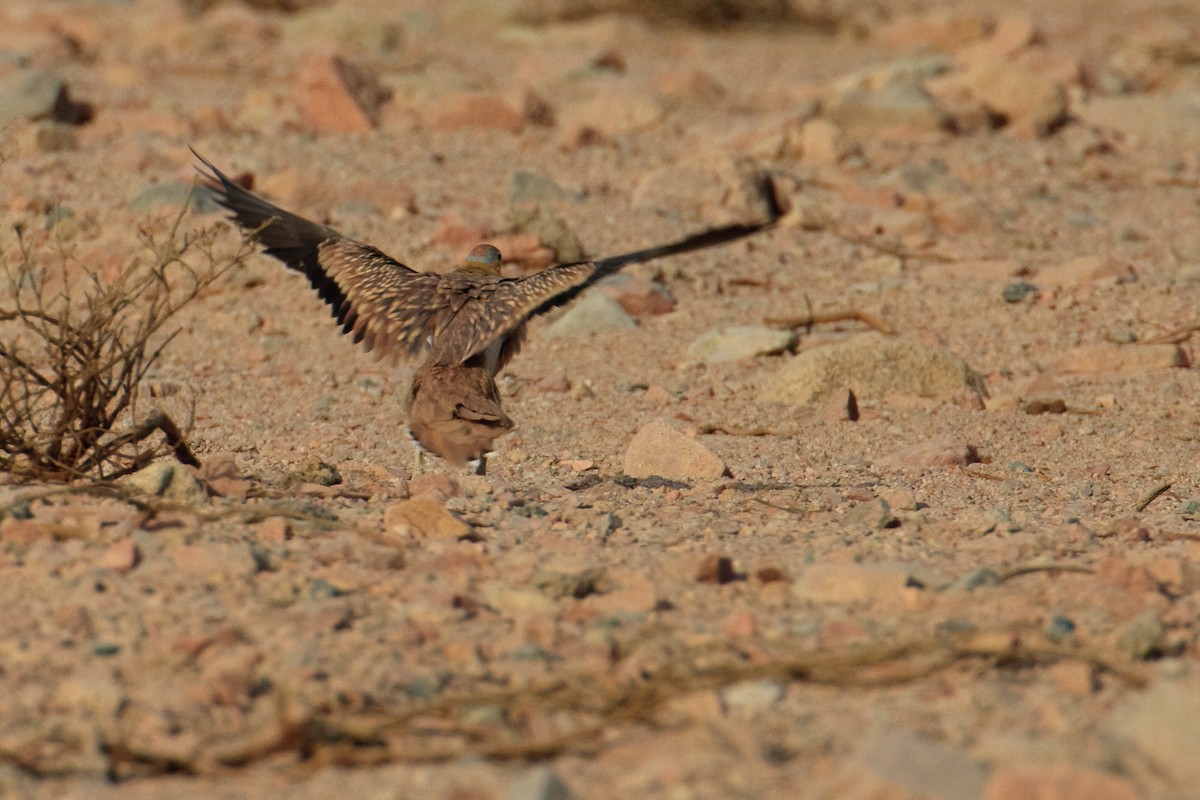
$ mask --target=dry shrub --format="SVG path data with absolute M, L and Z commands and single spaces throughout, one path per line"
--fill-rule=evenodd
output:
M 197 463 L 186 443 L 192 415 L 180 423 L 158 409 L 139 414 L 139 388 L 177 331 L 165 330 L 179 311 L 240 262 L 248 250 L 244 247 L 233 255 L 218 256 L 213 247 L 216 228 L 181 233 L 179 227 L 188 204 L 164 234 L 139 232 L 146 253 L 132 260 L 120 274 L 106 280 L 78 260 L 68 246 L 35 245 L 17 227 L 11 242 L 0 241 L 0 469 L 19 479 L 68 480 L 84 477 L 114 478 L 137 470 L 155 458 L 170 453 L 184 463 Z

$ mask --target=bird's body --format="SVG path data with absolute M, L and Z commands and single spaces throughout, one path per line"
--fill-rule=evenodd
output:
M 781 213 L 767 178 L 762 189 L 771 215 L 765 222 L 708 231 L 671 244 L 598 260 L 559 265 L 520 279 L 501 277 L 501 252 L 489 245 L 478 245 L 457 269 L 443 274 L 414 271 L 375 248 L 346 237 L 330 226 L 315 223 L 279 208 L 235 183 L 197 153 L 207 171 L 201 170 L 218 201 L 241 227 L 255 236 L 265 252 L 305 275 L 348 335 L 378 356 L 426 357 L 414 376 L 409 413 L 409 426 L 420 445 L 456 464 L 484 456 L 492 441 L 514 426 L 502 410 L 494 378 L 521 348 L 528 318 L 571 298 L 587 286 L 627 264 L 723 243 L 754 233 L 774 223 Z
M 492 449 L 494 440 L 513 429 L 514 424 L 503 410 L 498 389 L 486 366 L 480 363 L 444 365 L 425 362 L 414 374 L 408 400 L 409 426 L 414 439 L 425 449 L 456 465 L 482 461 Z

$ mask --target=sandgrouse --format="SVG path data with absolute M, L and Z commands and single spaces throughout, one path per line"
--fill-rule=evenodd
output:
M 493 440 L 512 429 L 513 421 L 503 412 L 494 378 L 520 349 L 530 317 L 570 300 L 588 286 L 625 265 L 729 242 L 768 228 L 782 215 L 772 182 L 764 173 L 759 186 L 768 213 L 762 222 L 712 229 L 669 244 L 602 259 L 558 265 L 524 278 L 502 278 L 500 251 L 489 245 L 478 245 L 457 269 L 443 274 L 414 271 L 373 247 L 341 235 L 336 229 L 289 213 L 240 186 L 193 150 L 205 169 L 198 168 L 218 202 L 231 212 L 234 221 L 254 236 L 266 253 L 306 276 L 347 334 L 377 356 L 426 357 L 414 376 L 408 402 L 410 430 L 421 446 L 455 464 L 477 461 L 481 470 Z

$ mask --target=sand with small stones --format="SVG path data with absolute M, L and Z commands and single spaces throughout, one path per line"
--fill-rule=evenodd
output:
M 37 264 L 62 257 L 107 279 L 152 257 L 143 241 L 168 238 L 195 173 L 189 145 L 278 204 L 375 246 L 417 270 L 448 270 L 479 240 L 498 244 L 514 277 L 558 260 L 623 252 L 759 216 L 751 175 L 768 170 L 789 212 L 771 229 L 741 242 L 648 264 L 531 324 L 529 341 L 498 382 L 516 427 L 478 477 L 437 462 L 415 478 L 402 404 L 412 364 L 379 362 L 344 338 L 305 279 L 254 253 L 180 313 L 145 399 L 180 414 L 194 400 L 199 477 L 180 468 L 167 498 L 125 482 L 117 495 L 5 480 L 0 498 L 0 797 L 353 797 L 512 800 L 628 798 L 1195 798 L 1200 779 L 1200 490 L 1196 354 L 1200 289 L 1200 9 L 1168 2 L 907 2 L 649 3 L 473 2 L 200 3 L 9 0 L 0 11 L 0 257 L 18 264 L 17 225 Z M 189 264 L 228 261 L 242 244 L 236 230 L 199 197 L 175 235 L 200 238 Z

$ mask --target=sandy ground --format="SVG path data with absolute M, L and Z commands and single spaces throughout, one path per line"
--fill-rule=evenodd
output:
M 1195 334 L 1200 276 L 1200 7 L 1126 1 L 945 4 L 736 3 L 651 5 L 648 19 L 607 4 L 343 1 L 290 14 L 238 3 L 8 1 L 0 12 L 0 168 L 4 258 L 15 264 L 15 224 L 39 254 L 67 250 L 80 266 L 109 275 L 148 257 L 138 232 L 166 236 L 194 173 L 188 144 L 280 204 L 373 244 L 416 269 L 447 270 L 479 239 L 498 242 L 518 275 L 572 249 L 600 257 L 756 215 L 744 176 L 767 168 L 792 210 L 776 227 L 750 240 L 633 269 L 633 280 L 609 288 L 637 324 L 579 333 L 543 319 L 499 383 L 516 426 L 479 478 L 434 462 L 416 479 L 401 403 L 411 365 L 379 363 L 341 336 L 305 280 L 254 254 L 184 311 L 153 382 L 197 403 L 193 440 L 208 488 L 181 472 L 170 496 L 134 502 L 40 485 L 0 485 L 0 797 L 51 797 L 710 798 L 1190 798 L 1200 789 L 1200 485 Z M 795 331 L 784 352 L 706 362 L 691 345 L 722 325 Z M 636 433 L 659 420 L 681 435 L 660 445 L 658 477 L 637 478 Z M 183 233 L 213 229 L 218 263 L 241 244 L 237 232 L 204 206 L 183 217 Z M 61 78 L 74 106 L 19 105 L 36 70 Z M 970 366 L 948 385 L 914 378 L 945 360 Z M 798 365 L 852 351 L 804 379 Z M 322 485 L 316 461 L 336 468 L 342 483 Z

